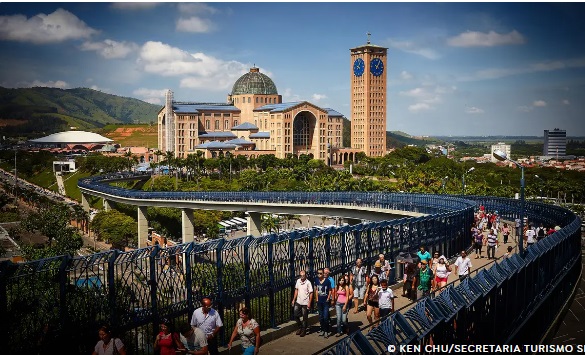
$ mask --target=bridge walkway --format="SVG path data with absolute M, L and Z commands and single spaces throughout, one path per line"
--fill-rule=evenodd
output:
M 314 354 L 334 343 L 343 339 L 346 335 L 339 337 L 331 336 L 327 339 L 318 335 L 319 331 L 319 327 L 318 314 L 310 314 L 309 323 L 313 323 L 309 328 L 309 334 L 304 337 L 297 336 L 295 333 L 298 328 L 294 322 L 290 322 L 280 326 L 280 329 L 263 331 L 262 334 L 264 342 L 260 349 L 260 353 L 286 355 Z M 365 311 L 361 310 L 357 314 L 353 314 L 353 306 L 348 315 L 349 327 L 350 334 L 356 331 L 364 331 L 364 334 L 368 332 L 368 322 Z M 472 277 L 484 267 L 490 268 L 494 261 L 487 259 L 487 246 L 482 247 L 482 258 L 476 259 L 475 253 L 469 250 L 468 254 L 472 263 L 471 273 Z M 396 309 L 403 313 L 409 310 L 415 303 L 411 302 L 408 298 L 402 296 L 402 283 L 391 287 L 395 296 L 395 305 Z M 514 246 L 513 254 L 517 251 L 515 243 L 502 244 L 500 240 L 500 244 L 496 251 L 496 257 L 499 263 L 506 252 L 508 246 Z M 226 347 L 221 353 L 226 355 L 239 353 L 240 349 L 239 342 L 234 342 L 234 347 L 229 353 Z M 460 283 L 453 267 L 448 279 L 448 284 L 453 283 L 457 284 Z M 335 315 L 331 314 L 331 330 L 335 332 L 336 324 Z M 225 331 L 231 333 L 232 329 L 226 329 Z M 451 259 L 450 264 L 454 263 L 455 259 Z M 510 239 L 515 240 L 511 235 Z M 334 307 L 331 309 L 334 314 Z

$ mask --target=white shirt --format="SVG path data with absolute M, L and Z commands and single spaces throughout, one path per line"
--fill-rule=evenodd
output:
M 199 328 L 207 335 L 213 334 L 216 327 L 222 327 L 223 325 L 222 321 L 219 314 L 215 309 L 211 308 L 207 314 L 203 314 L 202 308 L 197 308 L 193 313 L 191 321 L 191 325 L 195 327 Z
M 469 274 L 469 270 L 472 266 L 471 261 L 467 256 L 464 260 L 460 255 L 456 260 L 455 265 L 457 266 L 458 270 L 458 275 L 467 275 Z
M 536 233 L 535 233 L 534 229 L 528 229 L 525 234 L 527 238 L 527 243 L 535 243 L 535 239 L 534 238 Z
M 379 307 L 381 309 L 392 309 L 392 300 L 394 297 L 393 291 L 388 287 L 385 291 L 381 286 L 378 293 Z
M 303 305 L 308 306 L 309 302 L 309 297 L 311 293 L 312 295 L 313 289 L 311 282 L 307 279 L 306 278 L 303 282 L 301 279 L 298 279 L 295 285 L 295 289 L 298 290 L 296 302 L 300 305 Z

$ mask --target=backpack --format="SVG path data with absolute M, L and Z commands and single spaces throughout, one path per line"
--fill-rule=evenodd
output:
M 538 236 L 540 237 L 544 237 L 545 236 L 545 232 L 544 228 L 539 228 L 538 232 Z

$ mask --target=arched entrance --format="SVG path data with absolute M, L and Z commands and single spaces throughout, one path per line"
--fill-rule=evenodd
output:
M 293 130 L 292 129 L 293 139 L 293 152 L 295 155 L 308 154 L 313 150 L 313 137 L 317 119 L 311 112 L 305 111 L 300 111 L 295 117 L 292 124 Z

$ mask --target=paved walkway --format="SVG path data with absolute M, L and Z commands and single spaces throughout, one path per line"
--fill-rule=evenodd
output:
M 310 334 L 301 338 L 293 333 L 297 330 L 296 325 L 289 334 L 274 340 L 266 342 L 261 348 L 259 353 L 270 354 L 294 355 L 305 354 L 313 354 L 318 352 L 322 349 L 338 341 L 342 340 L 345 336 L 337 338 L 331 335 L 328 339 L 318 335 L 319 325 L 318 321 L 310 327 Z M 482 258 L 476 259 L 475 253 L 471 252 L 468 254 L 472 263 L 472 277 L 484 267 L 490 268 L 494 261 L 487 259 L 486 246 L 483 246 Z M 350 332 L 355 332 L 367 326 L 368 324 L 365 311 L 361 311 L 357 314 L 353 314 L 353 307 L 348 316 L 350 327 Z M 402 297 L 402 285 L 392 287 L 395 295 L 395 307 L 403 313 L 410 309 L 414 303 L 410 302 L 406 297 Z M 516 246 L 510 242 L 507 244 L 500 244 L 496 251 L 496 256 L 500 262 L 508 246 Z M 453 282 L 459 283 L 458 278 L 453 267 L 448 280 L 449 284 Z M 331 329 L 335 332 L 335 324 Z M 335 322 L 335 317 L 333 316 L 333 322 Z M 513 236 L 509 239 L 514 240 Z

